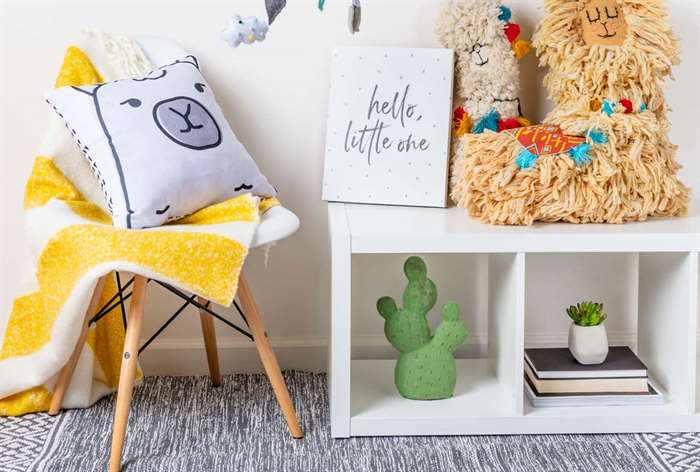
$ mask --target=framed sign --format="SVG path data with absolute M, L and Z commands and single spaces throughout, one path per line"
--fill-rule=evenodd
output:
M 422 49 L 346 47 L 337 49 L 333 52 L 323 188 L 323 200 L 330 201 L 436 207 L 446 207 L 453 82 L 453 51 L 448 49 Z

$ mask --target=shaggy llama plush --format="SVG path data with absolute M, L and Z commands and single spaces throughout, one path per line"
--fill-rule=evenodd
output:
M 457 101 L 463 103 L 455 111 L 455 136 L 459 137 L 469 132 L 480 133 L 487 130 L 496 131 L 519 127 L 527 123 L 521 116 L 519 93 L 520 85 L 518 60 L 530 50 L 530 44 L 518 38 L 521 27 L 516 23 L 511 22 L 512 12 L 497 0 L 450 0 L 440 15 L 437 26 L 437 32 L 443 46 L 455 50 Z
M 676 147 L 668 139 L 669 125 L 662 87 L 674 64 L 679 62 L 678 42 L 670 27 L 663 0 L 545 0 L 546 16 L 537 28 L 534 41 L 541 65 L 549 68 L 544 82 L 556 107 L 545 119 L 546 125 L 502 133 L 470 134 L 460 138 L 452 170 L 451 193 L 454 200 L 474 217 L 492 224 L 529 225 L 536 221 L 583 223 L 619 223 L 644 220 L 652 216 L 681 216 L 687 213 L 689 191 L 677 178 L 679 166 L 675 160 Z

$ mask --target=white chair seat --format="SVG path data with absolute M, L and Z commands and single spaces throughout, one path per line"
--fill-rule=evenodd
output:
M 298 217 L 291 211 L 281 206 L 277 206 L 270 209 L 264 214 L 251 244 L 251 248 L 260 247 L 284 239 L 296 232 L 300 224 Z M 176 42 L 165 38 L 144 36 L 140 36 L 136 39 L 150 62 L 158 67 L 172 62 L 187 55 L 187 51 Z
M 258 227 L 255 235 L 251 244 L 251 248 L 259 247 L 287 238 L 296 232 L 300 225 L 299 218 L 290 210 L 282 206 L 277 206 L 270 209 L 262 216 L 260 225 Z

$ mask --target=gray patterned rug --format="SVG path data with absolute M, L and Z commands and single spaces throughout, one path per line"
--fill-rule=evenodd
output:
M 149 378 L 136 390 L 124 454 L 124 471 L 227 471 L 249 472 L 351 471 L 356 472 L 445 471 L 532 472 L 553 471 L 581 472 L 602 471 L 628 472 L 671 471 L 700 471 L 700 434 L 552 436 L 511 436 L 419 438 L 358 438 L 347 440 L 330 439 L 325 375 L 292 372 L 285 375 L 307 437 L 296 441 L 290 438 L 266 378 L 261 375 L 238 375 L 225 377 L 222 387 L 212 388 L 208 377 L 171 377 Z M 90 409 L 68 411 L 53 419 L 44 414 L 0 419 L 0 472 L 106 471 L 114 398 L 106 398 Z

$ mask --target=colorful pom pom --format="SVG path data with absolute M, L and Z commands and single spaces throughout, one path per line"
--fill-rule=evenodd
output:
M 608 138 L 606 134 L 602 132 L 597 130 L 592 129 L 587 133 L 587 137 L 592 143 L 597 144 L 605 144 L 608 142 Z
M 576 146 L 569 151 L 571 158 L 576 165 L 580 166 L 591 162 L 592 158 L 590 151 L 593 147 L 587 143 L 583 143 Z
M 609 116 L 612 116 L 615 112 L 615 103 L 609 100 L 604 100 L 602 108 L 603 112 Z
M 642 103 L 640 107 L 640 112 L 643 112 L 647 110 L 648 108 L 647 104 L 646 103 Z
M 454 128 L 454 132 L 456 137 L 461 137 L 466 134 L 470 131 L 472 127 L 472 123 L 470 118 L 463 107 L 460 107 L 455 110 L 453 120 Z
M 500 132 L 505 130 L 518 128 L 522 126 L 520 125 L 519 121 L 515 118 L 506 118 L 508 119 L 503 119 L 499 120 L 498 125 L 498 131 Z
M 628 99 L 623 99 L 619 101 L 621 102 L 620 103 L 625 109 L 624 114 L 629 114 L 633 113 L 634 109 L 634 107 L 632 101 Z
M 532 122 L 528 119 L 524 117 L 518 117 L 517 120 L 519 123 L 521 127 L 525 127 L 533 125 L 532 124 Z
M 516 23 L 507 23 L 505 27 L 505 33 L 508 39 L 511 44 L 517 40 L 519 35 L 520 35 L 521 29 L 520 25 Z
M 500 119 L 500 115 L 494 108 L 486 115 L 480 118 L 474 125 L 472 129 L 472 133 L 479 134 L 483 133 L 485 130 L 498 131 L 498 123 Z
M 498 19 L 504 22 L 509 22 L 512 17 L 512 11 L 506 6 L 502 5 L 498 8 L 500 9 L 500 13 L 498 17 Z
M 516 159 L 516 164 L 522 169 L 529 169 L 533 168 L 537 160 L 537 156 L 526 149 L 522 149 Z
M 532 48 L 531 42 L 521 39 L 516 39 L 512 44 L 512 48 L 514 52 L 517 59 L 520 60 L 524 58 L 528 54 Z

